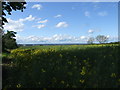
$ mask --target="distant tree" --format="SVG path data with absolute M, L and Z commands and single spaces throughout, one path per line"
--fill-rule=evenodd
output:
M 2 36 L 2 50 L 5 51 L 7 50 L 5 49 L 14 49 L 18 47 L 16 41 L 15 37 L 17 36 L 15 36 L 16 32 L 12 31 L 7 31 L 7 33 Z
M 94 41 L 94 37 L 90 37 L 87 42 L 89 44 L 93 44 Z
M 96 40 L 100 43 L 104 43 L 108 41 L 108 37 L 107 37 L 103 35 L 98 35 L 96 38 Z

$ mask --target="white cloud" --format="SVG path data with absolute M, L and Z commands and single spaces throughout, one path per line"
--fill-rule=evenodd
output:
M 94 2 L 92 3 L 93 5 L 93 10 L 101 9 L 100 8 L 99 2 Z
M 37 8 L 39 11 L 42 7 L 42 5 L 40 4 L 36 4 L 31 7 L 33 8 Z
M 48 43 L 46 44 L 50 43 L 48 44 L 53 43 L 87 43 L 87 41 L 89 38 L 89 36 L 83 36 L 77 37 L 64 34 L 65 35 L 61 34 L 55 34 L 55 35 L 48 37 L 38 36 L 32 35 L 25 37 L 19 35 L 18 34 L 16 38 L 18 43 L 28 43 L 32 44 L 30 43 L 37 44 L 41 44 L 39 43 L 43 44 Z M 118 41 L 118 37 L 114 36 L 111 36 L 111 37 L 108 35 L 105 36 L 109 36 L 109 40 L 110 42 L 113 41 Z
M 23 19 L 19 19 L 19 21 L 23 22 L 24 21 L 31 21 L 36 20 L 34 19 L 36 18 L 31 15 L 29 15 L 29 16 Z
M 14 32 L 19 32 L 23 31 L 24 27 L 24 22 L 27 21 L 31 21 L 36 20 L 34 19 L 36 18 L 31 15 L 28 16 L 28 17 L 17 20 L 13 20 L 9 18 L 7 18 L 8 22 L 9 23 L 5 23 L 4 28 L 5 30 L 16 31 Z
M 46 26 L 42 24 L 43 25 L 38 25 L 39 30 L 40 29 Z
M 63 16 L 59 14 L 53 17 L 57 18 L 61 17 Z
M 43 28 L 47 25 L 40 24 L 40 25 L 31 26 L 33 27 L 37 27 L 39 29 Z
M 111 36 L 109 35 L 105 36 L 108 38 Z
M 23 5 L 25 6 L 25 7 L 29 5 L 27 3 Z
M 9 22 L 4 25 L 4 29 L 7 30 L 18 32 L 19 32 L 23 31 L 24 27 L 23 21 L 22 23 L 20 20 L 18 20 L 16 21 L 9 18 L 8 20 L 7 18 L 8 21 Z
M 80 39 L 86 39 L 86 36 L 81 36 Z
M 90 34 L 94 33 L 94 30 L 90 29 L 88 31 L 89 35 Z
M 119 40 L 118 36 L 114 36 L 106 35 L 106 36 L 110 42 L 115 42 Z
M 26 21 L 31 21 L 36 20 L 34 19 L 36 18 L 31 15 L 28 16 L 30 17 L 26 17 L 25 20 Z
M 44 43 L 86 43 L 87 39 L 87 36 L 83 36 L 77 37 L 64 34 L 65 35 L 60 34 L 56 34 L 50 37 L 42 37 L 41 35 L 41 37 L 33 35 L 25 37 L 24 37 L 17 35 L 17 37 L 16 38 L 18 43 L 37 43 L 35 44 Z
M 96 3 L 96 5 L 93 5 L 94 9 L 95 10 L 100 9 L 100 5 L 99 7 Z
M 85 11 L 84 14 L 86 17 L 90 17 L 90 12 L 89 11 Z
M 37 22 L 39 23 L 47 23 L 48 22 L 47 18 L 46 20 L 40 21 Z
M 68 27 L 68 26 L 67 22 L 59 22 L 56 26 L 57 28 L 64 27 Z
M 38 18 L 36 19 L 37 21 L 42 19 L 43 18 Z
M 101 16 L 107 16 L 109 14 L 105 11 L 101 12 L 98 12 L 98 15 Z

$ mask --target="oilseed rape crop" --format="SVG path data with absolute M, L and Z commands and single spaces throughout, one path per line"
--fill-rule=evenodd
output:
M 118 51 L 120 50 L 120 46 L 118 44 L 116 45 L 112 44 L 108 45 L 103 44 L 101 45 L 74 45 L 54 46 L 34 46 L 27 48 L 29 47 L 22 47 L 11 51 L 11 53 L 6 57 L 12 60 L 12 67 L 7 66 L 7 72 L 8 76 L 6 76 L 3 83 L 3 87 L 6 88 L 108 88 L 115 88 L 119 86 L 120 84 L 120 76 L 118 72 L 119 67 L 118 62 L 119 64 L 119 58 Z

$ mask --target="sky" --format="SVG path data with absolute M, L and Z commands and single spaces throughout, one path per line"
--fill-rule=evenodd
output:
M 17 43 L 22 44 L 45 44 L 64 43 L 87 43 L 87 41 L 90 37 L 94 37 L 94 38 L 99 35 L 104 35 L 109 38 L 109 42 L 112 42 L 117 41 L 118 37 L 118 3 L 116 2 L 28 2 L 26 5 L 26 9 L 22 12 L 18 11 L 14 11 L 13 10 L 12 15 L 7 15 L 7 19 L 9 23 L 4 24 L 4 29 L 6 30 L 13 31 L 17 32 L 16 37 Z M 95 42 L 97 42 L 96 39 Z

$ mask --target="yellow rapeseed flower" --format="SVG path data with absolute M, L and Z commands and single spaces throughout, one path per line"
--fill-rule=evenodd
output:
M 78 80 L 82 83 L 84 83 L 85 80 Z
M 113 73 L 112 72 L 111 77 L 116 77 L 116 75 L 117 74 Z
M 59 56 L 62 57 L 64 55 L 60 54 Z
M 85 75 L 85 72 L 83 71 L 79 73 L 82 75 Z
M 47 72 L 43 69 L 41 69 L 42 72 Z
M 21 84 L 17 84 L 16 87 L 19 88 L 21 87 Z
M 60 82 L 63 84 L 66 82 L 62 81 Z
M 82 67 L 82 72 L 80 72 L 81 75 L 85 75 L 86 71 L 86 68 L 84 67 Z

